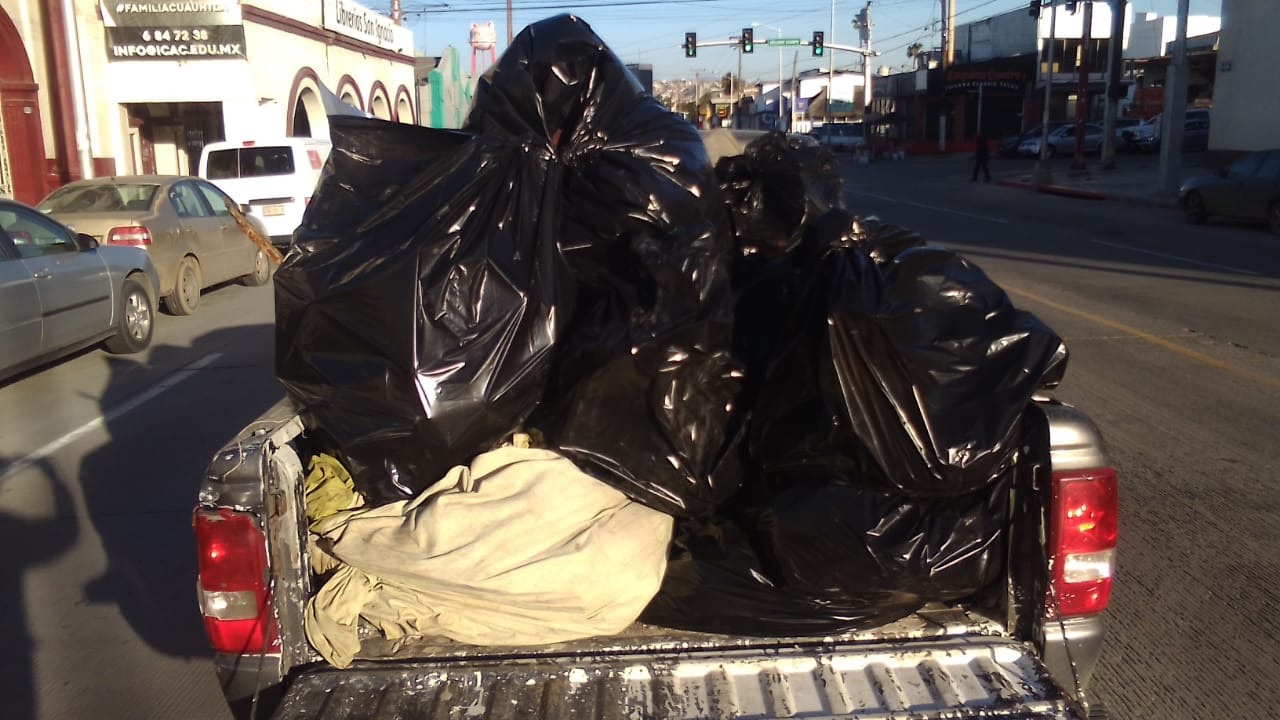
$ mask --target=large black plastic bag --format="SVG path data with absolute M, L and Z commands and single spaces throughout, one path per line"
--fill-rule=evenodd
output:
M 743 372 L 731 354 L 732 304 L 728 262 L 733 250 L 727 210 L 698 131 L 652 99 L 584 22 L 564 16 L 530 26 L 509 50 L 529 56 L 530 65 L 521 80 L 540 90 L 548 124 L 563 123 L 557 159 L 564 167 L 563 212 L 560 246 L 577 284 L 576 311 L 556 352 L 556 364 L 542 408 L 531 421 L 551 444 L 589 473 L 650 506 L 680 517 L 707 512 L 737 490 L 739 478 L 726 429 Z M 491 87 L 480 92 L 471 124 L 479 131 L 508 126 L 518 106 L 483 102 L 502 81 L 506 55 Z
M 831 359 L 835 382 L 824 382 L 826 393 L 842 399 L 854 433 L 868 448 L 889 480 L 909 496 L 945 497 L 980 489 L 995 479 L 1009 463 L 1016 449 L 1019 418 L 1036 390 L 1058 380 L 1065 366 L 1066 349 L 1059 337 L 1032 314 L 1015 309 L 1005 292 L 971 262 L 946 249 L 902 242 L 900 229 L 867 223 L 861 248 L 835 251 L 824 264 L 828 328 L 825 352 Z
M 1039 412 L 1027 412 L 1032 391 L 1059 376 L 1066 356 L 1059 339 L 1032 317 L 1013 309 L 1004 293 L 971 264 L 903 229 L 856 219 L 835 207 L 821 215 L 801 211 L 785 192 L 738 193 L 752 207 L 736 209 L 735 218 L 774 212 L 797 223 L 792 233 L 762 237 L 737 229 L 746 256 L 735 266 L 740 292 L 736 345 L 748 364 L 748 380 L 741 402 L 749 411 L 742 491 L 714 517 L 680 522 L 665 584 L 644 616 L 645 621 L 698 630 L 765 635 L 809 634 L 868 627 L 902 616 L 930 601 L 973 597 L 1000 577 L 1004 566 L 1009 491 L 1017 478 L 1025 484 L 1030 468 L 1020 460 L 1023 445 L 1045 444 L 1036 430 Z M 760 164 L 739 163 L 735 169 L 721 164 L 721 178 L 747 188 L 800 180 L 796 175 L 759 173 Z M 807 187 L 824 187 L 826 170 L 810 167 Z
M 999 578 L 1003 567 L 1009 481 L 1002 480 L 979 492 L 944 500 L 912 500 L 897 493 L 832 479 L 791 485 L 763 503 L 730 510 L 730 515 L 679 522 L 664 584 L 641 618 L 645 622 L 692 630 L 751 635 L 797 635 L 834 632 L 874 626 L 905 616 L 928 602 L 971 597 Z
M 536 425 L 590 472 L 658 508 L 693 506 L 725 496 L 738 480 L 711 488 L 710 469 L 720 465 L 701 440 L 721 431 L 725 410 L 704 412 L 649 404 L 594 408 L 617 431 L 600 437 L 601 424 L 584 428 L 569 411 L 617 391 L 599 384 L 625 381 L 648 388 L 647 397 L 692 396 L 683 389 L 696 380 L 709 398 L 731 397 L 738 373 L 725 370 L 731 317 L 725 260 L 730 246 L 725 208 L 696 130 L 649 97 L 584 22 L 563 15 L 525 28 L 480 87 L 465 133 L 385 128 L 387 124 L 335 125 L 333 154 L 295 247 L 277 275 L 277 373 L 317 434 L 337 447 L 364 491 L 378 501 L 414 493 L 527 421 L 544 397 L 551 398 Z M 643 468 L 654 456 L 677 458 L 663 469 Z M 625 478 L 609 468 L 642 468 Z
M 572 306 L 555 234 L 558 206 L 545 200 L 547 181 L 557 173 L 546 148 L 522 147 L 503 137 L 475 137 L 453 146 L 432 140 L 437 131 L 407 128 L 424 147 L 446 146 L 428 153 L 357 125 L 332 128 L 335 155 L 293 249 L 277 273 L 277 374 L 315 429 L 335 442 L 362 490 L 376 499 L 389 499 L 420 491 L 450 468 L 492 444 L 524 419 L 541 396 L 552 347 Z
M 746 257 L 759 253 L 769 258 L 777 258 L 793 251 L 804 239 L 813 226 L 831 210 L 844 208 L 842 187 L 835 159 L 830 150 L 824 147 L 809 148 L 790 144 L 783 133 L 773 132 L 751 142 L 740 156 L 722 158 L 716 165 L 716 173 L 730 208 L 734 233 L 739 252 Z

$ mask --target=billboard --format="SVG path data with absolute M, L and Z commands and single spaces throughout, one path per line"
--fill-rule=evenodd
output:
M 244 59 L 246 55 L 240 0 L 205 0 L 193 2 L 116 2 L 100 0 L 99 7 L 106 33 L 106 49 L 109 60 L 180 60 L 203 59 Z

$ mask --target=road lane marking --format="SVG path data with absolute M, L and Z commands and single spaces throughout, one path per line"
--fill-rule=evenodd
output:
M 178 370 L 153 387 L 70 432 L 62 437 L 15 461 L 0 469 L 0 482 L 24 470 L 49 457 L 95 430 L 135 409 L 182 382 L 221 357 L 221 353 L 212 353 Z
M 1280 390 L 1280 380 L 1242 368 L 1130 326 L 1061 304 L 1009 285 L 1001 285 L 1008 293 L 1021 296 L 1025 298 L 1088 321 L 1093 322 L 1146 341 L 1189 359 L 1202 363 L 1272 389 Z
M 1093 239 L 1089 239 L 1093 243 L 1134 252 L 1175 260 L 1185 263 L 1209 268 L 1258 277 L 1266 277 L 1260 273 L 1218 264 L 1186 258 L 1181 256 L 1142 249 L 1127 245 Z
M 878 199 L 899 204 L 912 206 L 944 213 L 948 213 L 1001 224 L 1009 224 L 1010 220 L 966 212 L 944 207 L 914 202 L 868 192 L 856 190 L 848 190 L 850 193 Z

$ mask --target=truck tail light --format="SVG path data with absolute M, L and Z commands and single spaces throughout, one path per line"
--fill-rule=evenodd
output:
M 279 648 L 278 632 L 271 610 L 265 536 L 258 527 L 252 514 L 224 508 L 213 510 L 197 508 L 193 518 L 198 554 L 198 589 L 200 605 L 211 646 L 217 653 L 250 654 L 268 652 Z
M 1118 499 L 1117 476 L 1114 468 L 1098 468 L 1085 470 L 1053 473 L 1053 512 L 1050 530 L 1051 555 L 1050 560 L 1052 592 L 1049 599 L 1049 617 L 1063 617 L 1095 614 L 1104 610 L 1109 603 L 1118 533 Z
M 146 247 L 152 245 L 152 236 L 148 228 L 144 226 L 126 226 L 111 228 L 107 235 L 107 244 L 116 245 Z

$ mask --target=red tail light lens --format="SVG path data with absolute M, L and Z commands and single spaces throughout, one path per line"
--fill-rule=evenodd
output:
M 278 632 L 271 612 L 265 537 L 251 514 L 223 508 L 216 510 L 196 509 L 193 520 L 199 558 L 198 592 L 207 634 L 215 651 L 236 654 L 267 652 L 279 648 Z
M 1052 552 L 1050 561 L 1053 592 L 1049 599 L 1049 616 L 1076 616 L 1093 614 L 1103 611 L 1109 603 L 1118 533 L 1118 492 L 1116 471 L 1110 467 L 1080 471 L 1054 472 L 1054 511 L 1050 534 Z
M 141 226 L 114 227 L 107 233 L 107 244 L 112 245 L 137 246 L 144 247 L 152 245 L 152 236 L 148 228 Z

